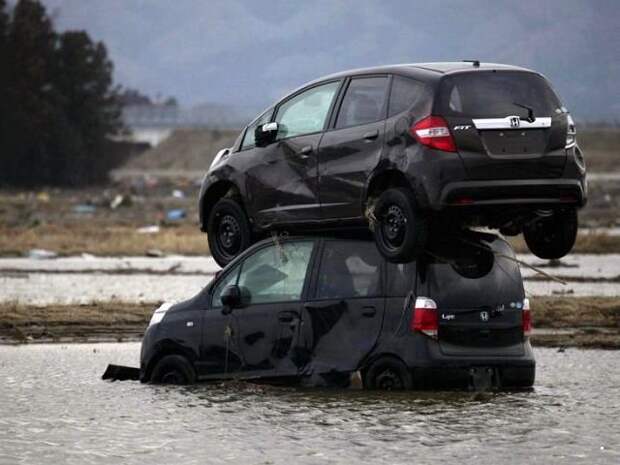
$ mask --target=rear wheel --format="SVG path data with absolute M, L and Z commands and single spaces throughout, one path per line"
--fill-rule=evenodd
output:
M 251 230 L 248 218 L 240 204 L 232 198 L 223 198 L 218 201 L 213 208 L 209 216 L 207 227 L 207 231 L 210 250 L 213 257 L 218 264 L 223 267 L 230 263 L 234 258 L 251 245 Z
M 548 216 L 541 217 L 533 222 L 524 226 L 523 231 L 525 241 L 532 253 L 538 257 L 544 259 L 557 259 L 561 258 L 570 252 L 574 245 L 577 237 L 578 221 L 577 211 L 573 207 L 565 210 L 559 210 Z
M 167 355 L 157 362 L 153 370 L 151 377 L 151 382 L 161 384 L 171 384 L 180 385 L 193 384 L 196 379 L 194 368 L 186 358 L 180 355 Z
M 413 383 L 412 376 L 406 365 L 401 361 L 394 357 L 382 357 L 371 364 L 369 368 L 365 371 L 363 379 L 364 387 L 368 389 L 377 390 L 386 390 L 391 391 L 412 389 Z
M 422 250 L 426 244 L 428 233 L 428 224 L 426 218 L 420 212 L 415 209 L 413 201 L 413 194 L 410 190 L 403 188 L 392 188 L 385 191 L 378 199 L 374 212 L 377 223 L 374 228 L 375 239 L 377 247 L 383 256 L 389 261 L 399 263 L 408 262 L 415 258 Z

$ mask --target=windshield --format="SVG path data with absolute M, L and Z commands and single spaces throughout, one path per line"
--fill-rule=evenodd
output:
M 534 73 L 513 71 L 480 71 L 451 75 L 443 79 L 439 89 L 437 104 L 439 114 L 443 116 L 456 116 L 472 118 L 502 118 L 512 115 L 518 115 L 524 118 L 528 118 L 528 109 L 532 110 L 535 117 L 547 117 L 562 113 L 561 104 L 558 98 L 543 77 Z

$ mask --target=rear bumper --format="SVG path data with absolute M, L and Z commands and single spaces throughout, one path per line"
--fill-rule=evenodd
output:
M 532 348 L 528 340 L 509 349 L 498 349 L 494 351 L 489 348 L 485 349 L 487 355 L 475 355 L 465 354 L 457 356 L 443 354 L 437 341 L 425 339 L 424 356 L 417 357 L 410 365 L 416 386 L 420 388 L 455 387 L 471 387 L 472 379 L 476 371 L 490 369 L 493 373 L 495 387 L 507 388 L 526 388 L 532 386 L 535 378 L 536 364 Z M 509 355 L 510 351 L 514 355 Z
M 578 207 L 585 206 L 587 195 L 585 179 L 529 179 L 525 180 L 464 181 L 448 183 L 442 189 L 439 197 L 431 208 L 440 209 L 447 207 L 491 206 L 517 204 L 522 205 L 574 205 Z

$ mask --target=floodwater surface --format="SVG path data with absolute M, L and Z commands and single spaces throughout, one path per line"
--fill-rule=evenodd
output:
M 544 349 L 536 350 L 538 369 L 535 389 L 529 392 L 509 393 L 422 392 L 388 393 L 347 390 L 315 390 L 262 386 L 234 382 L 186 387 L 143 385 L 137 382 L 108 382 L 99 380 L 108 362 L 136 366 L 140 344 L 87 344 L 73 345 L 0 346 L 0 464 L 326 464 L 418 464 L 431 463 L 522 464 L 620 464 L 620 362 L 617 352 Z

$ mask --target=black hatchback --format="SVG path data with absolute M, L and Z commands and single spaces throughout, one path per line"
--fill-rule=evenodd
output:
M 140 370 L 142 381 L 181 383 L 219 379 L 258 379 L 281 383 L 347 386 L 353 374 L 360 374 L 365 388 L 402 389 L 443 386 L 474 387 L 529 387 L 534 383 L 535 363 L 528 337 L 531 330 L 530 309 L 514 254 L 506 241 L 491 235 L 470 234 L 435 243 L 416 262 L 393 264 L 384 259 L 370 240 L 306 237 L 263 241 L 246 251 L 228 266 L 194 298 L 177 304 L 165 304 L 155 311 L 142 343 Z
M 201 230 L 207 232 L 211 253 L 220 265 L 225 265 L 245 248 L 275 230 L 306 231 L 310 229 L 335 230 L 360 227 L 373 230 L 378 249 L 392 262 L 409 262 L 423 249 L 428 236 L 445 229 L 446 222 L 460 227 L 485 226 L 498 229 L 507 236 L 522 233 L 531 251 L 542 258 L 559 258 L 570 251 L 577 235 L 577 209 L 586 203 L 585 162 L 576 140 L 574 122 L 547 80 L 536 72 L 513 66 L 472 62 L 386 66 L 349 71 L 324 77 L 301 87 L 265 111 L 244 129 L 233 146 L 218 153 L 202 184 L 199 209 Z

